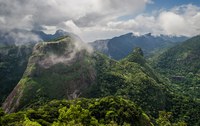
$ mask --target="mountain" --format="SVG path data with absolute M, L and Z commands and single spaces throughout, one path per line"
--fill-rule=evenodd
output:
M 54 100 L 50 102 L 45 105 L 26 110 L 21 112 L 4 115 L 1 117 L 0 124 L 5 126 L 12 125 L 24 125 L 31 126 L 52 125 L 56 126 L 67 125 L 71 125 L 69 126 L 78 125 L 96 125 L 94 126 L 100 125 L 105 126 L 109 125 L 116 126 L 121 125 L 144 126 L 153 126 L 148 116 L 134 103 L 121 97 L 104 97 L 106 98 L 92 99 L 85 99 L 85 98 L 67 101 L 68 100 Z
M 158 57 L 154 62 L 154 68 L 155 68 L 160 72 L 169 78 L 175 84 L 181 88 L 181 92 L 184 92 L 186 96 L 187 95 L 191 96 L 191 97 L 199 99 L 200 97 L 199 91 L 200 83 L 200 66 L 199 61 L 200 63 L 200 56 L 199 58 L 200 52 L 200 36 L 196 36 L 184 42 L 179 44 L 172 48 L 171 48 Z
M 81 89 L 82 90 L 92 84 L 95 78 L 95 71 L 92 66 L 94 65 L 93 60 L 90 60 L 89 53 L 84 46 L 84 43 L 78 42 L 80 43 L 74 43 L 77 42 L 70 37 L 64 37 L 51 42 L 45 43 L 39 43 L 34 47 L 33 52 L 29 60 L 28 65 L 24 74 L 22 78 L 19 82 L 15 88 L 7 98 L 4 104 L 6 111 L 13 111 L 17 108 L 21 108 L 28 104 L 33 103 L 42 99 L 42 98 L 47 99 L 57 99 L 66 98 L 70 99 L 78 97 L 82 93 Z
M 92 43 L 91 44 L 95 49 L 105 54 L 114 59 L 119 60 L 127 56 L 133 49 L 133 48 L 138 47 L 142 48 L 142 49 L 144 52 L 145 56 L 147 56 L 153 53 L 158 50 L 169 47 L 173 45 L 178 42 L 181 42 L 187 39 L 187 37 L 181 36 L 180 37 L 176 36 L 168 36 L 164 35 L 156 36 L 151 35 L 151 33 L 145 34 L 146 35 L 137 36 L 132 33 L 127 33 L 129 34 L 122 35 L 118 37 L 115 37 L 111 39 L 105 40 L 99 40 Z
M 77 39 L 80 42 L 80 38 L 74 34 L 66 32 L 62 30 L 59 30 L 54 33 L 56 34 L 45 34 L 44 32 L 40 31 L 31 31 L 16 29 L 13 30 L 5 33 L 0 31 L 0 104 L 2 104 L 2 103 L 8 95 L 13 89 L 15 87 L 22 77 L 25 70 L 27 66 L 28 60 L 32 53 L 33 48 L 35 44 L 39 41 L 52 41 L 50 40 L 55 39 L 64 36 L 70 36 Z M 29 38 L 34 36 L 38 36 L 39 40 L 37 39 L 38 41 L 34 41 Z

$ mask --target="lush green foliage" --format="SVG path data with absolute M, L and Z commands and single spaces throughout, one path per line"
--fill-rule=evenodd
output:
M 172 117 L 172 113 L 170 112 L 160 111 L 159 113 L 159 117 L 160 118 L 156 119 L 156 121 L 158 125 L 159 126 L 186 126 L 188 125 L 184 122 L 172 123 L 170 121 Z
M 153 69 L 148 65 L 142 56 L 140 49 L 136 49 L 127 57 L 119 62 L 111 60 L 105 57 L 97 57 L 97 71 L 98 69 L 97 76 L 97 84 L 91 89 L 91 93 L 90 97 L 102 97 L 112 95 L 119 95 L 126 96 L 137 104 L 141 106 L 145 112 L 152 116 L 152 117 L 157 118 L 160 111 L 169 111 L 173 113 L 172 123 L 179 122 L 177 121 L 182 120 L 188 123 L 188 125 L 198 125 L 199 116 L 200 114 L 199 103 L 192 100 L 192 99 L 184 97 L 180 94 L 176 94 L 176 90 L 174 91 L 170 86 L 170 82 L 163 79 L 159 74 L 155 73 Z
M 46 126 L 44 125 L 60 126 L 71 125 L 69 126 L 78 125 L 91 125 L 95 126 L 102 125 L 119 125 L 130 126 L 128 125 L 137 126 L 151 126 L 152 124 L 150 120 L 146 114 L 132 102 L 128 100 L 126 100 L 121 97 L 104 97 L 106 98 L 94 99 L 78 99 L 70 101 L 64 100 L 60 101 L 56 100 L 50 102 L 45 105 L 35 109 L 29 109 L 19 112 L 5 115 L 1 117 L 1 125 L 6 126 L 16 125 L 29 126 Z
M 120 95 L 128 97 L 139 105 L 148 113 L 155 116 L 158 111 L 156 110 L 161 110 L 164 108 L 165 104 L 165 95 L 163 90 L 162 89 L 162 83 L 161 83 L 153 72 L 154 71 L 148 71 L 152 69 L 150 68 L 149 68 L 145 62 L 145 61 L 141 55 L 136 52 L 133 52 L 133 54 L 131 54 L 125 59 L 119 62 L 116 62 L 102 57 L 98 57 L 97 61 L 97 83 L 91 90 L 91 97 L 102 97 L 112 95 Z
M 168 108 L 171 107 L 171 108 L 167 110 L 173 112 L 173 117 L 178 117 L 186 122 L 190 125 L 200 125 L 199 119 L 200 115 L 200 104 L 199 97 L 200 99 L 199 89 L 200 79 L 199 74 L 200 65 L 199 67 L 200 57 L 199 58 L 200 51 L 199 53 L 200 47 L 200 36 L 196 36 L 196 37 L 190 39 L 181 44 L 178 45 L 168 50 L 159 56 L 155 59 L 154 60 L 153 67 L 164 76 L 170 79 L 166 80 L 168 89 L 170 89 L 172 93 L 169 93 L 167 103 L 168 101 Z

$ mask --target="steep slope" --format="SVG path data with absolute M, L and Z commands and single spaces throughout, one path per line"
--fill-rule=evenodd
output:
M 127 56 L 133 49 L 133 48 L 138 47 L 142 48 L 142 49 L 144 52 L 145 56 L 147 56 L 153 53 L 158 50 L 169 47 L 173 45 L 178 42 L 181 42 L 187 39 L 187 37 L 181 36 L 180 37 L 174 36 L 164 36 L 166 35 L 155 36 L 151 35 L 151 33 L 139 36 L 136 36 L 131 33 L 127 33 L 129 34 L 121 35 L 122 36 L 112 38 L 112 39 L 96 41 L 90 44 L 97 50 L 109 56 L 114 59 L 119 60 Z
M 32 47 L 23 46 L 19 47 L 15 46 L 6 46 L 8 47 L 4 47 L 0 48 L 0 104 L 2 104 L 2 103 L 9 94 L 20 80 L 27 66 L 29 56 L 31 55 L 32 51 Z
M 66 98 L 70 99 L 78 97 L 82 92 L 82 90 L 86 88 L 94 82 L 95 76 L 95 69 L 92 67 L 94 63 L 92 59 L 90 59 L 90 53 L 86 50 L 90 50 L 86 47 L 84 47 L 84 44 L 78 41 L 74 40 L 70 37 L 65 37 L 58 40 L 47 43 L 40 43 L 35 46 L 32 55 L 29 60 L 28 66 L 22 78 L 18 84 L 12 92 L 7 98 L 3 105 L 7 112 L 11 112 L 19 108 L 21 108 L 29 104 L 45 99 L 57 99 Z
M 93 126 L 102 125 L 100 126 L 109 125 L 121 125 L 144 126 L 154 126 L 150 121 L 149 117 L 139 108 L 132 102 L 128 100 L 126 100 L 121 97 L 104 97 L 106 98 L 94 99 L 79 99 L 68 101 L 64 100 L 60 101 L 56 100 L 50 102 L 43 106 L 38 107 L 40 108 L 30 109 L 25 111 L 2 116 L 0 121 L 0 125 L 28 125 L 28 126 L 32 125 L 36 126 L 47 125 L 52 125 L 56 126 L 67 125 L 73 126 L 74 125 L 95 125 Z
M 180 86 L 181 86 L 182 92 L 196 99 L 196 98 L 200 99 L 199 89 L 200 85 L 200 56 L 199 58 L 200 52 L 200 36 L 196 36 L 188 40 L 183 43 L 176 46 L 168 50 L 160 56 L 155 61 L 154 67 L 159 70 L 162 74 L 166 75 L 173 83 L 177 83 L 179 87 Z

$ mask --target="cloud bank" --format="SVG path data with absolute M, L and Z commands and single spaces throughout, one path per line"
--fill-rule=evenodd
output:
M 158 34 L 177 35 L 193 36 L 199 34 L 200 34 L 200 22 L 199 24 L 200 18 L 200 7 L 198 7 L 194 5 L 188 4 L 189 5 L 184 5 L 175 7 L 169 10 L 159 10 L 155 12 L 153 13 L 155 14 L 141 14 L 131 19 L 123 21 L 111 21 L 106 24 L 106 27 L 114 31 L 119 31 L 126 32 L 131 31 L 136 33 L 143 34 L 149 32 L 150 32 L 154 34 Z
M 62 29 L 67 31 L 72 32 L 80 36 L 83 40 L 88 41 L 92 41 L 96 39 L 112 37 L 118 35 L 123 34 L 126 32 L 133 32 L 141 34 L 149 32 L 156 34 L 160 33 L 165 34 L 180 35 L 184 35 L 191 36 L 199 33 L 200 29 L 200 22 L 199 24 L 200 16 L 200 7 L 193 5 L 184 5 L 175 7 L 169 10 L 158 10 L 151 14 L 147 14 L 143 13 L 146 8 L 144 7 L 154 3 L 150 0 L 93 0 L 27 0 L 0 0 L 0 27 L 1 31 L 8 31 L 12 29 L 38 30 L 42 30 L 49 33 L 54 32 L 58 29 Z M 133 18 L 126 18 L 131 17 Z

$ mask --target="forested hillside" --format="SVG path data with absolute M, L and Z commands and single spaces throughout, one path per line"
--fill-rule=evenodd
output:
M 189 96 L 195 100 L 199 100 L 200 96 L 200 55 L 200 36 L 196 36 L 188 40 L 183 43 L 176 46 L 168 50 L 158 57 L 154 62 L 154 68 L 155 68 L 161 73 L 170 79 L 179 92 L 180 92 L 188 96 Z

